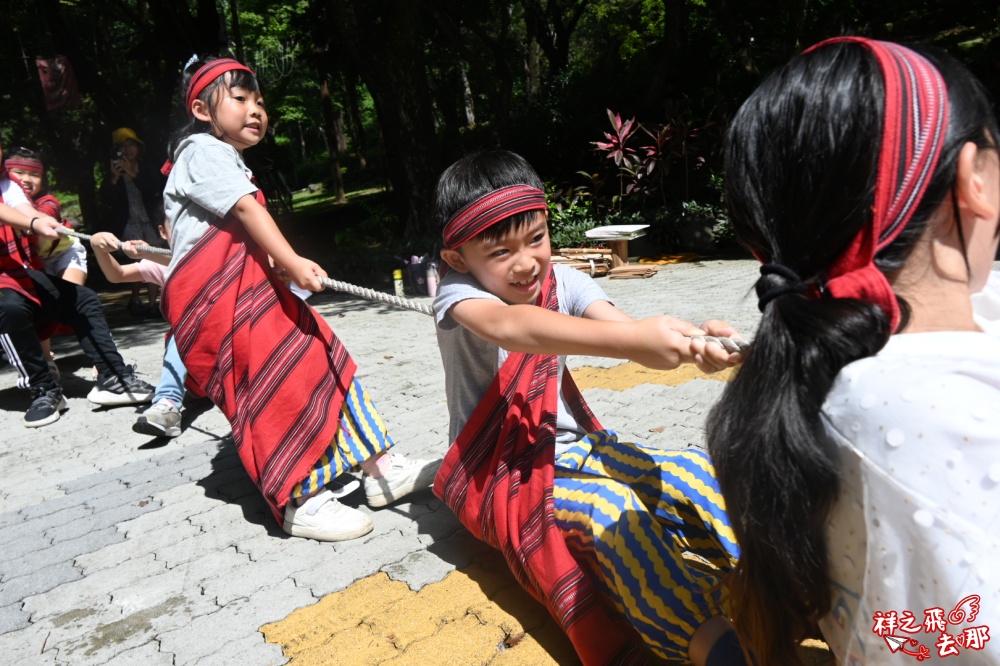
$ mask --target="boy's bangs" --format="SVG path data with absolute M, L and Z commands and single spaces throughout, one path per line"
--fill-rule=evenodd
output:
M 476 239 L 485 242 L 493 242 L 500 241 L 512 231 L 519 231 L 532 223 L 535 219 L 535 215 L 542 211 L 536 210 L 532 210 L 515 214 L 501 221 L 482 232 Z

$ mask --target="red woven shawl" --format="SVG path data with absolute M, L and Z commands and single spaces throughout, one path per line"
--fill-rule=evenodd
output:
M 37 254 L 37 249 L 31 238 L 25 234 L 17 232 L 14 227 L 0 222 L 0 288 L 7 289 L 13 289 L 39 306 L 40 304 L 26 269 L 44 270 L 44 266 Z M 0 204 L 5 202 L 0 194 Z
M 558 356 L 511 353 L 446 456 L 435 480 L 434 491 L 456 514 L 463 524 L 478 538 L 501 551 L 519 583 L 545 605 L 569 637 L 585 665 L 642 663 L 645 655 L 606 612 L 592 581 L 571 555 L 554 519 L 553 483 L 558 391 Z M 563 374 L 563 391 L 578 422 L 589 431 L 601 429 L 567 370 Z M 536 305 L 558 312 L 555 275 L 550 271 Z
M 304 478 L 332 441 L 338 426 L 340 409 L 357 366 L 326 322 L 286 287 L 273 281 L 266 253 L 250 238 L 239 221 L 228 217 L 212 228 L 173 270 L 164 287 L 162 303 L 187 372 L 229 419 L 242 463 L 260 489 L 278 521 L 282 522 L 282 510 L 295 484 Z

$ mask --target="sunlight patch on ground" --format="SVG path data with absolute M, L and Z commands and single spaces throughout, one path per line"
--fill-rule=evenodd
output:
M 285 619 L 260 628 L 267 641 L 280 645 L 291 666 L 318 666 L 331 664 L 413 666 L 468 664 L 547 666 L 578 663 L 571 644 L 542 606 L 516 583 L 499 553 L 486 552 L 470 566 L 451 572 L 442 581 L 425 586 L 415 593 L 404 582 L 394 581 L 382 572 L 356 582 L 343 591 L 331 594 L 311 606 L 297 610 Z

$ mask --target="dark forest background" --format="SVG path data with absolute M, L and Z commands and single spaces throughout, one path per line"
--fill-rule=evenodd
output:
M 0 129 L 5 148 L 23 145 L 44 149 L 57 190 L 77 196 L 85 225 L 100 227 L 96 193 L 110 157 L 110 131 L 121 126 L 133 127 L 147 145 L 146 159 L 160 164 L 169 135 L 182 118 L 178 88 L 181 67 L 194 53 L 232 55 L 257 70 L 272 120 L 269 138 L 248 154 L 274 198 L 321 182 L 337 201 L 358 187 L 385 188 L 383 208 L 368 211 L 384 232 L 399 238 L 431 237 L 429 209 L 434 182 L 444 166 L 471 149 L 501 147 L 523 153 L 548 182 L 556 235 L 569 244 L 582 229 L 600 223 L 650 222 L 653 236 L 668 244 L 683 230 L 676 222 L 686 216 L 721 220 L 718 150 L 728 119 L 765 74 L 807 46 L 826 37 L 849 32 L 948 50 L 967 64 L 998 97 L 1000 93 L 1000 9 L 996 0 L 333 0 L 37 0 L 8 3 L 0 55 Z M 35 60 L 64 56 L 75 70 L 80 102 L 47 111 Z

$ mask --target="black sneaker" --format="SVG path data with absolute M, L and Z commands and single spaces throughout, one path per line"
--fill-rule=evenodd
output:
M 101 375 L 87 397 L 90 402 L 104 406 L 135 404 L 150 402 L 155 392 L 155 387 L 136 377 L 134 367 L 126 365 L 126 371 L 120 380 L 115 374 Z
M 57 421 L 60 417 L 60 412 L 68 407 L 60 388 L 56 388 L 47 390 L 39 388 L 31 389 L 32 395 L 32 402 L 25 414 L 24 423 L 25 427 L 34 428 L 44 426 Z

